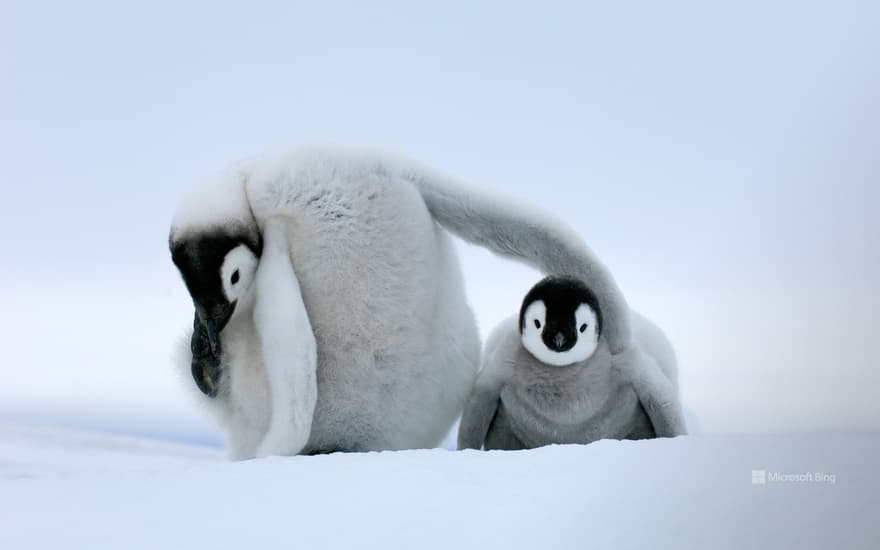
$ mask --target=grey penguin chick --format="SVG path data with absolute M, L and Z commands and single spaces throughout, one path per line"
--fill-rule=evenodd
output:
M 550 276 L 537 283 L 525 296 L 518 316 L 503 321 L 490 336 L 485 349 L 482 368 L 462 418 L 458 439 L 459 448 L 518 450 L 553 444 L 575 443 L 584 444 L 603 439 L 639 439 L 685 434 L 685 429 L 677 389 L 677 368 L 672 348 L 662 331 L 643 317 L 633 312 L 630 319 L 634 341 L 642 354 L 613 354 L 603 339 L 603 316 L 597 297 L 584 283 L 575 278 Z

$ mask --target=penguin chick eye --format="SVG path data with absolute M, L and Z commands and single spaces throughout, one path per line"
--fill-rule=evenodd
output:
M 538 329 L 542 328 L 541 327 L 541 324 L 539 320 L 535 319 L 534 322 L 535 327 Z
M 240 277 L 239 270 L 236 269 L 231 276 L 231 282 L 233 285 L 237 283 L 239 281 Z
M 586 324 L 582 324 L 579 329 L 581 333 L 585 332 L 585 329 L 586 331 L 588 325 L 585 323 Z

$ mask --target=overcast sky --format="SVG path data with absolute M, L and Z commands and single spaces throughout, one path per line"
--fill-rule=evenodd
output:
M 216 433 L 187 400 L 169 366 L 170 347 L 190 319 L 191 305 L 165 250 L 170 215 L 186 189 L 237 159 L 296 143 L 324 142 L 372 145 L 399 151 L 464 179 L 500 189 L 549 209 L 576 228 L 613 271 L 632 305 L 665 326 L 679 353 L 686 402 L 706 431 L 777 431 L 879 429 L 880 409 L 873 390 L 880 385 L 877 354 L 880 260 L 880 56 L 880 5 L 875 2 L 646 2 L 480 2 L 249 2 L 234 9 L 217 2 L 5 2 L 0 5 L 0 227 L 5 235 L 1 279 L 7 301 L 0 332 L 9 359 L 0 363 L 0 416 L 199 439 L 216 439 Z M 513 311 L 539 274 L 462 245 L 471 302 L 484 333 Z

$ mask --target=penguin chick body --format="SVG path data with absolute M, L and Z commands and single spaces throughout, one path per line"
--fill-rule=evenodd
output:
M 482 368 L 463 417 L 459 435 L 459 447 L 511 450 L 533 448 L 551 444 L 577 443 L 584 444 L 603 439 L 644 439 L 658 436 L 651 415 L 659 417 L 660 435 L 678 435 L 684 432 L 677 396 L 676 364 L 672 348 L 660 329 L 643 317 L 633 312 L 630 319 L 634 341 L 640 352 L 633 357 L 621 357 L 613 355 L 602 335 L 602 313 L 595 296 L 587 286 L 574 278 L 548 277 L 533 287 L 525 297 L 518 316 L 503 321 L 492 333 L 486 345 Z M 670 430 L 668 415 L 675 427 Z M 666 394 L 672 389 L 672 400 Z

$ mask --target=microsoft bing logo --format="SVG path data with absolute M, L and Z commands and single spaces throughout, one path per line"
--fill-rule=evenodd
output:
M 832 485 L 836 484 L 836 474 L 816 471 L 812 472 L 789 472 L 769 471 L 763 470 L 751 470 L 751 482 L 755 485 L 762 485 L 770 483 L 823 483 Z

